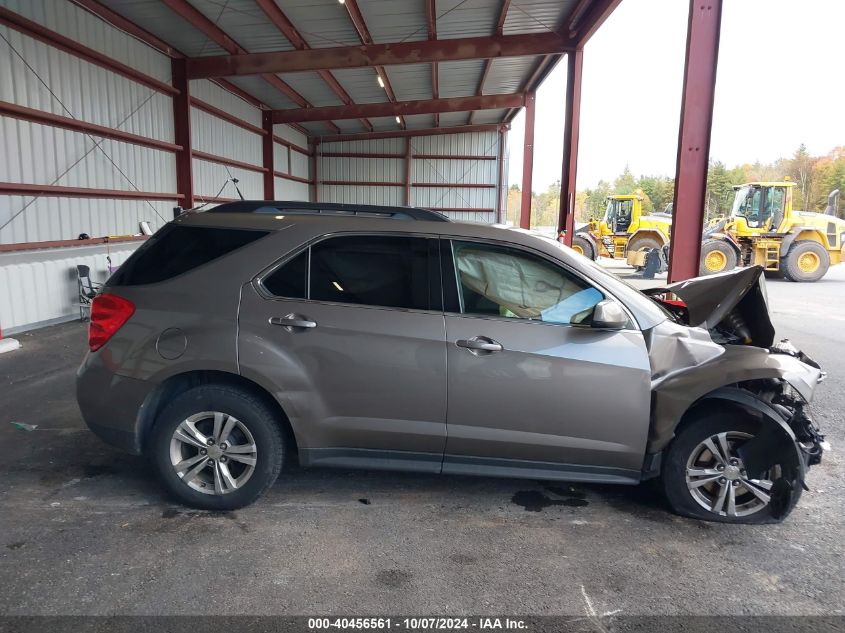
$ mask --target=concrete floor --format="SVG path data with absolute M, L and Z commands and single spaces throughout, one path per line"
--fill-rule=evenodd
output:
M 73 376 L 85 348 L 85 326 L 76 322 L 19 336 L 24 348 L 0 357 L 0 614 L 414 614 L 497 613 L 583 615 L 593 609 L 599 614 L 845 614 L 845 553 L 842 410 L 845 405 L 845 269 L 842 265 L 817 284 L 769 283 L 769 295 L 779 336 L 787 336 L 830 371 L 830 378 L 819 390 L 814 410 L 835 449 L 809 476 L 811 489 L 785 524 L 759 527 L 718 525 L 679 518 L 667 512 L 652 487 L 546 486 L 541 482 L 323 470 L 287 472 L 261 501 L 236 513 L 217 514 L 189 511 L 164 499 L 143 460 L 118 453 L 97 440 L 84 426 L 74 401 Z M 521 503 L 527 498 L 549 502 L 531 512 Z M 38 426 L 32 433 L 14 428 L 12 421 Z

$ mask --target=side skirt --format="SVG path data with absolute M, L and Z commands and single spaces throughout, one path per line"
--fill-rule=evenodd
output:
M 641 472 L 637 470 L 522 460 L 476 457 L 431 453 L 366 449 L 327 448 L 315 449 L 302 448 L 299 452 L 300 464 L 304 467 L 327 467 L 383 470 L 490 477 L 532 479 L 594 483 L 605 483 L 635 485 L 641 481 Z

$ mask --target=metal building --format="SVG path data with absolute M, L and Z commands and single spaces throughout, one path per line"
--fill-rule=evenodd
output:
M 154 230 L 173 217 L 173 207 L 191 208 L 236 199 L 239 191 L 247 198 L 413 205 L 440 210 L 455 219 L 490 223 L 502 219 L 508 124 L 522 107 L 527 109 L 521 225 L 529 226 L 535 90 L 558 61 L 565 58 L 569 73 L 566 102 L 560 109 L 566 120 L 559 228 L 571 231 L 577 161 L 581 74 L 584 46 L 620 0 L 226 0 L 0 0 L 0 329 L 8 333 L 72 317 L 76 312 L 76 264 L 88 264 L 101 280 L 141 243 L 140 222 Z M 675 241 L 684 242 L 689 261 L 696 250 L 706 165 L 721 2 L 691 3 L 684 100 L 679 147 Z M 673 257 L 674 276 L 688 276 L 688 264 Z

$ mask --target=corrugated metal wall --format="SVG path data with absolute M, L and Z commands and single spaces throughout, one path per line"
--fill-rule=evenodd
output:
M 276 171 L 298 178 L 310 179 L 310 161 L 308 156 L 297 150 L 276 142 L 274 146 L 274 167 Z M 276 176 L 274 180 L 275 186 L 275 198 L 281 200 L 296 200 L 309 201 L 311 195 L 310 184 Z M 297 130 L 286 125 L 273 125 L 273 134 L 296 147 L 308 149 L 308 138 Z
M 0 77 L 0 100 L 165 141 L 173 141 L 172 105 L 170 97 L 2 25 L 0 30 Z M 3 151 L 0 163 L 0 181 L 5 182 L 161 192 L 175 192 L 175 167 L 174 154 L 2 116 L 0 123 Z M 128 200 L 85 200 L 70 198 L 0 195 L 0 243 L 28 242 L 73 239 L 83 232 L 93 235 L 136 233 L 141 219 L 157 228 L 171 213 L 172 203 Z M 4 0 L 4 6 L 117 60 L 134 66 L 163 81 L 170 80 L 170 60 L 70 3 L 47 0 Z
M 320 200 L 331 202 L 405 205 L 406 158 L 406 143 L 410 142 L 411 159 L 410 190 L 410 206 L 439 209 L 456 220 L 489 223 L 496 223 L 499 204 L 498 188 L 499 168 L 498 164 L 499 138 L 497 131 L 459 134 L 320 143 L 317 156 Z M 339 157 L 332 154 L 359 154 L 354 157 Z M 379 158 L 367 158 L 366 154 L 379 154 Z M 488 158 L 452 158 L 454 156 Z
M 78 315 L 78 295 L 76 266 L 81 264 L 90 266 L 92 280 L 102 282 L 108 277 L 106 253 L 111 257 L 112 265 L 119 265 L 137 248 L 136 244 L 114 244 L 109 249 L 104 245 L 63 248 L 14 253 L 0 253 L 0 322 L 4 336 Z
M 192 149 L 210 154 L 261 167 L 262 161 L 261 136 L 251 131 L 196 108 L 191 107 Z M 238 187 L 246 199 L 263 199 L 263 180 L 260 172 L 195 158 L 193 164 L 195 196 L 200 204 L 208 197 L 239 198 L 234 186 L 228 179 L 233 178 L 238 180 Z M 250 124 L 261 127 L 261 111 L 208 80 L 191 81 L 191 95 Z

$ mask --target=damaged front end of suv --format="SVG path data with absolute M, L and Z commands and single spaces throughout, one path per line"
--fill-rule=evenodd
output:
M 801 494 L 809 467 L 819 463 L 826 444 L 808 409 L 815 387 L 826 377 L 817 364 L 786 340 L 775 343 L 775 332 L 769 314 L 762 267 L 751 267 L 713 276 L 698 278 L 644 292 L 660 303 L 672 317 L 646 333 L 652 372 L 652 416 L 644 471 L 646 477 L 662 475 L 665 491 L 673 505 L 689 516 L 719 521 L 764 523 L 782 520 L 794 507 Z

